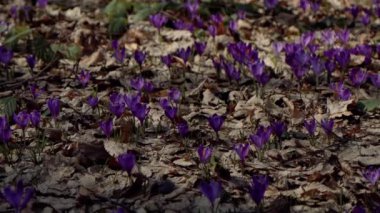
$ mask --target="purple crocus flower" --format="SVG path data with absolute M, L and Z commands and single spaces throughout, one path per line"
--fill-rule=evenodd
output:
M 345 69 L 348 65 L 350 61 L 350 58 L 351 54 L 349 50 L 345 49 L 337 49 L 335 52 L 335 59 L 341 68 Z
M 219 13 L 215 13 L 217 14 L 212 14 L 210 18 L 210 19 L 214 24 L 218 25 L 222 23 L 223 23 L 223 16 Z
M 349 73 L 349 78 L 353 86 L 358 87 L 359 87 L 365 82 L 367 78 L 367 74 L 360 68 L 352 68 Z
M 244 20 L 246 17 L 246 12 L 243 10 L 238 10 L 237 13 L 237 18 L 240 20 Z
M 329 60 L 325 61 L 325 69 L 326 69 L 328 73 L 333 73 L 335 70 L 336 66 L 334 61 L 332 60 Z
M 371 11 L 367 9 L 363 9 L 363 14 L 362 12 L 361 20 L 362 24 L 366 26 L 370 24 L 371 18 Z
M 310 43 L 313 42 L 315 36 L 314 32 L 307 32 L 305 33 L 304 33 L 301 35 L 300 42 L 303 47 L 305 47 L 309 46 Z
M 252 176 L 252 183 L 249 189 L 249 192 L 251 197 L 255 202 L 258 206 L 260 204 L 264 197 L 265 192 L 269 185 L 269 179 L 267 176 L 263 175 Z
M 316 129 L 316 124 L 317 124 L 315 119 L 314 118 L 308 121 L 306 119 L 304 122 L 304 126 L 308 132 L 310 136 L 314 136 Z
M 356 48 L 351 49 L 351 53 L 357 55 L 361 55 L 365 56 L 365 60 L 364 60 L 363 64 L 367 65 L 371 64 L 372 58 L 372 49 L 371 45 L 365 44 L 360 44 L 356 46 L 354 47 Z
M 308 45 L 309 52 L 310 51 L 312 53 L 314 53 L 318 51 L 320 46 L 317 44 L 312 44 L 314 43 Z
M 275 8 L 278 3 L 278 0 L 264 0 L 264 4 L 265 8 L 270 10 L 271 9 Z
M 181 94 L 180 90 L 179 90 L 176 88 L 171 88 L 169 91 L 168 95 L 169 99 L 170 100 L 176 102 L 174 103 L 179 103 L 181 99 Z
M 285 46 L 285 43 L 283 42 L 274 42 L 272 46 L 275 54 L 278 55 L 281 53 Z
M 285 48 L 286 55 L 285 62 L 291 67 L 294 74 L 297 78 L 299 80 L 303 79 L 302 78 L 309 69 L 311 56 L 308 52 L 306 52 L 300 44 L 294 44 L 290 45 L 286 45 Z
M 140 102 L 141 98 L 141 97 L 138 93 L 137 95 L 129 94 L 130 95 L 125 95 L 124 97 L 124 101 L 128 108 L 130 109 L 134 108 L 135 105 Z
M 348 10 L 351 14 L 354 20 L 355 19 L 358 17 L 358 16 L 361 10 L 361 8 L 356 5 L 352 5 L 349 9 L 348 7 Z
M 279 138 L 281 138 L 281 137 L 287 130 L 287 126 L 284 122 L 280 121 L 274 121 L 276 122 L 271 123 L 271 128 L 274 134 Z
M 138 77 L 130 80 L 130 84 L 132 88 L 138 91 L 142 91 L 143 87 L 144 89 L 145 82 L 144 78 L 140 77 Z
M 320 4 L 321 5 L 319 1 L 310 1 L 310 7 L 313 12 L 317 12 L 320 8 Z
M 173 63 L 172 56 L 170 55 L 165 55 L 167 56 L 162 56 L 161 59 L 162 63 L 163 63 L 169 68 L 170 68 L 172 63 Z
M 306 11 L 309 5 L 309 0 L 300 0 L 300 4 L 299 5 L 302 10 Z
M 133 169 L 135 166 L 136 162 L 136 158 L 134 154 L 132 153 L 128 153 L 129 152 L 119 155 L 117 159 L 119 164 L 123 171 L 127 171 L 128 175 L 131 175 L 131 173 Z
M 233 20 L 232 19 L 229 23 L 229 27 L 228 28 L 231 34 L 237 34 L 238 32 L 238 26 L 237 21 Z
M 148 114 L 150 110 L 150 108 L 145 104 L 140 103 L 136 103 L 131 110 L 133 115 L 140 121 L 141 125 L 143 125 L 144 121 Z
M 213 65 L 217 72 L 218 74 L 221 70 L 223 65 L 222 63 L 222 59 L 219 59 L 219 60 L 215 58 L 213 58 L 212 61 Z
M 120 118 L 123 114 L 125 110 L 125 103 L 123 95 L 122 95 L 118 93 L 114 93 L 109 96 L 110 101 L 109 110 L 118 118 Z
M 217 34 L 217 30 L 216 26 L 212 25 L 209 25 L 207 29 L 208 33 L 214 38 L 215 38 Z
M 206 196 L 212 205 L 213 206 L 215 201 L 220 195 L 223 189 L 222 190 L 222 186 L 219 182 L 212 180 L 210 182 L 202 181 L 200 185 L 201 192 L 202 192 L 204 196 Z
M 8 66 L 11 61 L 13 57 L 13 51 L 6 48 L 7 47 L 1 46 L 0 47 L 0 63 L 5 64 L 3 65 Z
M 41 8 L 45 8 L 47 6 L 48 2 L 48 0 L 37 0 L 37 7 Z
M 22 180 L 19 180 L 17 183 L 16 188 L 12 189 L 14 187 L 8 186 L 3 189 L 2 195 L 7 201 L 15 210 L 15 212 L 21 212 L 21 210 L 25 208 L 32 197 L 34 193 L 34 189 L 32 188 L 24 188 L 24 186 Z
M 327 119 L 322 119 L 321 122 L 321 126 L 324 131 L 326 134 L 327 135 L 331 135 L 333 131 L 334 124 L 334 120 L 333 119 L 329 119 L 325 118 Z
M 263 62 L 259 62 L 252 64 L 249 66 L 251 73 L 253 76 L 254 77 L 260 76 L 264 73 L 265 65 Z
M 43 90 L 38 87 L 35 83 L 33 83 L 29 85 L 29 88 L 34 99 L 38 98 L 43 92 Z
M 100 124 L 100 127 L 104 135 L 108 138 L 110 138 L 110 137 L 112 133 L 113 127 L 113 123 L 112 119 L 108 119 L 104 121 L 103 120 Z
M 205 42 L 195 42 L 194 45 L 196 53 L 201 56 L 204 53 L 207 46 L 207 43 Z
M 79 80 L 83 87 L 86 87 L 91 77 L 91 73 L 88 71 L 84 69 L 83 68 L 79 76 L 78 77 Z
M 115 50 L 115 59 L 116 57 L 117 62 L 122 63 L 123 63 L 124 60 L 126 56 L 126 50 L 125 48 L 121 48 L 123 49 L 117 50 L 119 49 Z
M 18 6 L 17 5 L 13 5 L 10 9 L 10 12 L 12 19 L 17 19 L 18 15 Z
M 30 55 L 26 57 L 26 59 L 27 63 L 31 70 L 35 69 L 34 68 L 36 63 L 36 59 L 34 55 Z
M 224 122 L 224 117 L 222 116 L 216 115 L 218 114 L 213 114 L 212 116 L 208 118 L 209 125 L 211 126 L 214 131 L 218 134 L 219 130 L 220 131 L 222 126 Z
M 5 144 L 7 144 L 11 137 L 11 133 L 12 133 L 9 125 L 6 116 L 2 116 L 1 118 L 0 116 L 0 140 Z
M 339 39 L 343 44 L 347 44 L 350 38 L 350 31 L 348 29 L 344 29 L 342 30 L 338 33 L 337 34 L 337 35 Z
M 240 159 L 243 164 L 245 160 L 245 159 L 247 156 L 249 152 L 250 144 L 248 143 L 244 143 L 246 144 L 236 144 L 234 147 L 235 152 L 236 152 Z
M 98 97 L 94 96 L 93 97 L 92 95 L 88 97 L 87 100 L 88 105 L 92 107 L 92 108 L 96 108 L 98 104 L 99 100 Z
M 153 92 L 155 88 L 153 83 L 151 81 L 147 81 L 144 83 L 143 90 L 144 92 L 149 93 Z
M 160 99 L 160 105 L 164 110 L 165 108 L 170 106 L 170 103 L 168 99 L 164 98 Z
M 225 62 L 224 64 L 223 62 L 223 67 L 225 71 L 226 75 L 227 76 L 229 80 L 234 80 L 239 81 L 240 79 L 240 73 L 232 63 Z
M 176 125 L 179 133 L 181 136 L 182 137 L 186 137 L 188 135 L 189 131 L 189 127 L 187 122 L 186 121 L 182 121 L 180 122 Z
M 373 85 L 374 86 L 378 89 L 380 89 L 380 73 L 373 73 L 369 75 L 369 77 Z
M 187 10 L 190 17 L 192 19 L 197 16 L 199 8 L 199 4 L 198 0 L 193 1 L 189 0 L 188 0 L 185 5 L 186 10 Z
M 321 32 L 321 36 L 322 40 L 326 45 L 330 45 L 334 44 L 335 40 L 336 40 L 335 33 L 334 31 L 329 29 L 330 30 L 325 30 Z
M 202 144 L 198 147 L 197 151 L 199 159 L 202 164 L 205 164 L 209 162 L 211 158 L 212 152 L 212 148 L 208 147 L 206 147 Z
M 134 53 L 134 57 L 135 61 L 139 64 L 140 68 L 144 62 L 146 58 L 146 54 L 144 52 L 137 50 Z
M 366 211 L 364 207 L 359 205 L 357 205 L 352 209 L 351 213 L 366 213 Z
M 15 122 L 21 129 L 25 129 L 29 123 L 30 119 L 29 115 L 26 111 L 23 111 L 19 112 L 16 116 L 16 113 L 13 117 L 13 118 Z
M 317 56 L 310 58 L 310 60 L 311 68 L 314 73 L 318 76 L 324 71 L 325 67 L 324 62 Z
M 189 46 L 188 48 L 184 49 L 184 48 L 179 49 L 177 52 L 177 56 L 183 60 L 185 64 L 186 64 L 191 54 L 191 50 Z
M 119 47 L 118 40 L 114 39 L 116 40 L 112 40 L 111 45 L 114 50 L 117 50 Z
M 368 167 L 363 173 L 363 175 L 367 180 L 369 182 L 373 185 L 375 185 L 378 180 L 380 177 L 380 168 L 370 167 Z
M 250 141 L 255 145 L 257 149 L 262 149 L 264 146 L 269 140 L 272 132 L 272 128 L 265 128 L 262 126 L 261 126 L 257 129 L 256 133 L 249 136 Z
M 188 23 L 181 20 L 177 20 L 173 22 L 173 24 L 175 28 L 175 29 L 182 30 L 187 30 L 191 32 L 193 32 L 195 28 L 192 23 Z
M 198 15 L 193 18 L 193 22 L 194 26 L 200 29 L 203 29 L 205 26 L 202 18 Z
M 269 82 L 270 78 L 269 73 L 268 75 L 265 71 L 265 66 L 264 62 L 259 61 L 259 62 L 249 65 L 249 66 L 251 73 L 256 80 L 262 85 L 264 86 L 265 84 Z
M 177 108 L 175 107 L 168 106 L 164 108 L 165 115 L 172 121 L 174 121 L 176 117 L 177 113 Z
M 230 43 L 227 48 L 229 53 L 234 59 L 236 61 L 242 64 L 248 64 L 256 62 L 258 59 L 258 54 L 256 50 L 252 48 L 252 46 L 251 44 L 247 44 L 243 42 L 239 41 L 241 42 L 234 43 Z
M 374 8 L 374 11 L 377 17 L 380 17 L 380 5 L 376 5 Z
M 150 22 L 153 26 L 159 30 L 161 28 L 165 25 L 168 20 L 166 16 L 160 13 L 156 13 L 158 14 L 150 15 L 149 18 Z
M 351 93 L 349 89 L 345 87 L 344 86 L 343 82 L 337 82 L 335 83 L 331 83 L 329 87 L 330 87 L 330 89 L 334 91 L 335 94 L 338 95 L 341 100 L 346 101 L 350 99 L 351 97 Z
M 54 118 L 52 119 L 56 119 L 59 115 L 60 111 L 60 100 L 56 98 L 51 98 L 47 101 L 47 105 L 51 115 Z
M 32 125 L 33 126 L 36 128 L 38 127 L 41 120 L 41 113 L 39 111 L 35 110 L 34 110 L 29 114 L 29 118 Z

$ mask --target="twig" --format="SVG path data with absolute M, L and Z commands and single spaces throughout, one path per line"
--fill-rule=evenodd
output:
M 44 67 L 39 73 L 35 75 L 30 78 L 21 80 L 21 81 L 17 79 L 15 80 L 4 82 L 0 84 L 0 90 L 6 89 L 7 90 L 13 89 L 19 87 L 25 83 L 29 81 L 33 81 L 42 75 L 43 73 L 51 68 L 59 58 L 57 57 L 50 61 L 49 64 Z

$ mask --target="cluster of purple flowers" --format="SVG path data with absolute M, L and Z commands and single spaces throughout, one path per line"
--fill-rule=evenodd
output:
M 272 129 L 270 126 L 266 128 L 263 126 L 259 126 L 255 134 L 250 135 L 249 137 L 250 141 L 254 144 L 257 149 L 261 150 L 268 141 L 269 143 L 269 140 L 273 130 Z
M 334 121 L 335 120 L 326 118 L 321 120 L 320 127 L 322 128 L 326 135 L 330 136 L 333 132 L 334 126 Z M 317 125 L 317 121 L 313 118 L 314 119 L 306 120 L 304 122 L 304 126 L 310 136 L 314 136 L 315 134 L 316 129 Z
M 39 111 L 35 110 L 30 113 L 25 112 L 27 111 L 22 111 L 17 114 L 16 116 L 16 113 L 13 117 L 14 122 L 22 129 L 24 130 L 28 125 L 30 123 L 31 123 L 33 127 L 37 128 L 38 127 L 41 120 L 41 115 Z
M 186 120 L 182 119 L 179 115 L 178 108 L 178 106 L 181 100 L 181 91 L 176 88 L 171 88 L 168 93 L 168 98 L 162 98 L 160 101 L 160 105 L 164 111 L 165 114 L 173 124 L 175 124 L 179 133 L 181 137 L 185 137 L 188 135 L 189 131 L 189 126 Z
M 174 88 L 171 88 L 168 94 L 168 99 L 164 98 L 160 100 L 160 104 L 165 113 L 165 114 L 174 124 L 176 121 L 178 110 L 178 108 L 176 107 L 179 103 L 181 98 L 181 93 L 178 89 Z
M 154 86 L 152 82 L 150 81 L 148 81 L 141 77 L 138 77 L 130 80 L 130 84 L 131 88 L 132 88 L 137 91 L 138 91 L 140 95 L 142 91 L 143 92 L 149 93 L 154 91 Z
M 252 176 L 252 182 L 248 188 L 249 193 L 253 201 L 258 205 L 262 202 L 263 199 L 266 191 L 269 185 L 269 180 L 268 176 L 264 175 L 256 175 Z M 216 199 L 220 197 L 223 190 L 222 184 L 220 182 L 213 180 L 209 180 L 211 181 L 202 181 L 200 184 L 200 189 L 204 196 L 209 200 L 212 205 L 213 206 L 214 206 Z
M 110 103 L 109 105 L 109 109 L 112 114 L 117 118 L 121 118 L 127 108 L 131 111 L 132 115 L 137 118 L 143 127 L 144 122 L 147 117 L 150 110 L 147 104 L 141 101 L 141 94 L 140 92 L 136 94 L 128 94 L 114 93 L 110 94 L 109 99 Z M 108 139 L 111 135 L 113 128 L 113 124 L 112 119 L 108 119 L 100 122 L 100 127 L 104 134 Z M 91 96 L 88 100 L 89 105 L 93 107 L 93 108 L 97 106 L 98 102 L 98 98 Z M 130 84 L 137 83 L 133 87 L 136 89 L 141 89 L 145 87 L 143 86 L 140 87 L 140 83 L 137 84 L 141 80 L 135 79 L 137 81 Z
M 118 93 L 112 93 L 109 97 L 110 101 L 109 110 L 118 118 L 119 118 L 123 115 L 126 108 L 127 107 L 131 110 L 132 114 L 143 124 L 143 123 L 149 112 L 149 108 L 146 104 L 141 102 L 141 98 L 140 94 L 133 95 L 131 94 L 125 95 Z
M 368 73 L 364 68 L 354 67 L 349 69 L 352 56 L 357 55 L 364 57 L 363 65 L 369 65 L 372 61 L 372 57 L 375 52 L 377 55 L 380 50 L 377 45 L 359 44 L 351 48 L 347 45 L 350 38 L 350 32 L 346 29 L 336 31 L 329 29 L 319 32 L 319 37 L 313 32 L 307 32 L 301 35 L 299 41 L 295 43 L 274 42 L 273 47 L 276 56 L 282 52 L 285 52 L 285 61 L 290 67 L 298 81 L 300 81 L 310 69 L 314 74 L 318 78 L 325 70 L 330 77 L 335 71 L 339 70 L 341 76 L 340 81 L 336 82 L 330 83 L 330 89 L 342 100 L 349 100 L 351 97 L 351 93 L 349 89 L 344 86 L 343 75 L 347 73 L 347 75 L 349 82 L 352 86 L 357 88 L 364 84 L 369 79 L 376 88 L 380 88 L 378 73 Z M 320 51 L 325 44 L 326 50 Z M 260 66 L 255 70 L 259 70 Z
M 348 8 L 346 8 L 346 10 L 352 17 L 354 23 L 359 17 L 359 21 L 365 26 L 369 25 L 371 23 L 371 19 L 373 15 L 376 19 L 376 17 L 380 17 L 380 3 L 377 1 L 373 1 L 373 3 L 370 8 L 366 7 L 365 7 L 362 5 L 355 5 L 355 4 Z

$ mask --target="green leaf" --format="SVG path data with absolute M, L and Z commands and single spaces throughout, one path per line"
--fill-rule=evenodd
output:
M 8 97 L 0 99 L 0 104 L 1 112 L 7 116 L 9 118 L 15 113 L 17 105 L 17 99 L 15 97 L 11 96 L 12 97 Z
M 127 25 L 127 19 L 123 17 L 116 17 L 109 20 L 108 30 L 111 35 L 119 35 L 123 33 L 126 29 Z
M 157 13 L 166 7 L 168 3 L 152 3 L 148 4 L 142 4 L 136 5 L 135 11 L 136 9 L 137 13 L 136 14 L 132 16 L 132 20 L 135 22 L 147 19 L 149 16 L 149 15 Z
M 8 47 L 10 47 L 16 45 L 19 40 L 24 38 L 28 36 L 28 35 L 32 33 L 32 29 L 31 29 L 26 25 L 22 25 L 18 26 L 15 26 L 8 34 L 5 39 L 4 44 Z
M 125 17 L 127 16 L 127 12 L 131 7 L 131 3 L 126 0 L 113 0 L 105 7 L 104 12 L 109 18 L 116 17 Z
M 78 61 L 80 58 L 82 54 L 82 49 L 76 44 L 73 43 L 68 45 L 65 53 L 67 54 L 64 54 L 66 58 L 71 60 Z
M 38 58 L 46 62 L 50 62 L 54 59 L 55 55 L 55 51 L 54 53 L 49 43 L 41 36 L 37 36 L 36 38 L 32 40 L 32 46 L 34 53 L 36 56 Z
M 380 99 L 370 99 L 366 100 L 360 100 L 358 103 L 358 107 L 364 110 L 368 111 L 372 111 L 376 109 L 380 109 Z
M 54 53 L 60 53 L 66 59 L 77 61 L 80 59 L 82 52 L 81 48 L 77 44 L 73 43 L 69 44 L 53 44 L 52 43 L 51 48 Z

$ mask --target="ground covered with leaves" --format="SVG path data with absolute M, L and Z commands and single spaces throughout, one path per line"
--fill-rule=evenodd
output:
M 2 115 L 0 119 L 0 184 L 1 188 L 0 211 L 53 212 L 321 212 L 380 212 L 379 178 L 380 174 L 380 59 L 379 29 L 380 23 L 380 1 L 311 0 L 219 1 L 165 1 L 153 2 L 120 0 L 72 1 L 45 0 L 31 1 L 2 1 L 0 9 L 0 102 Z

